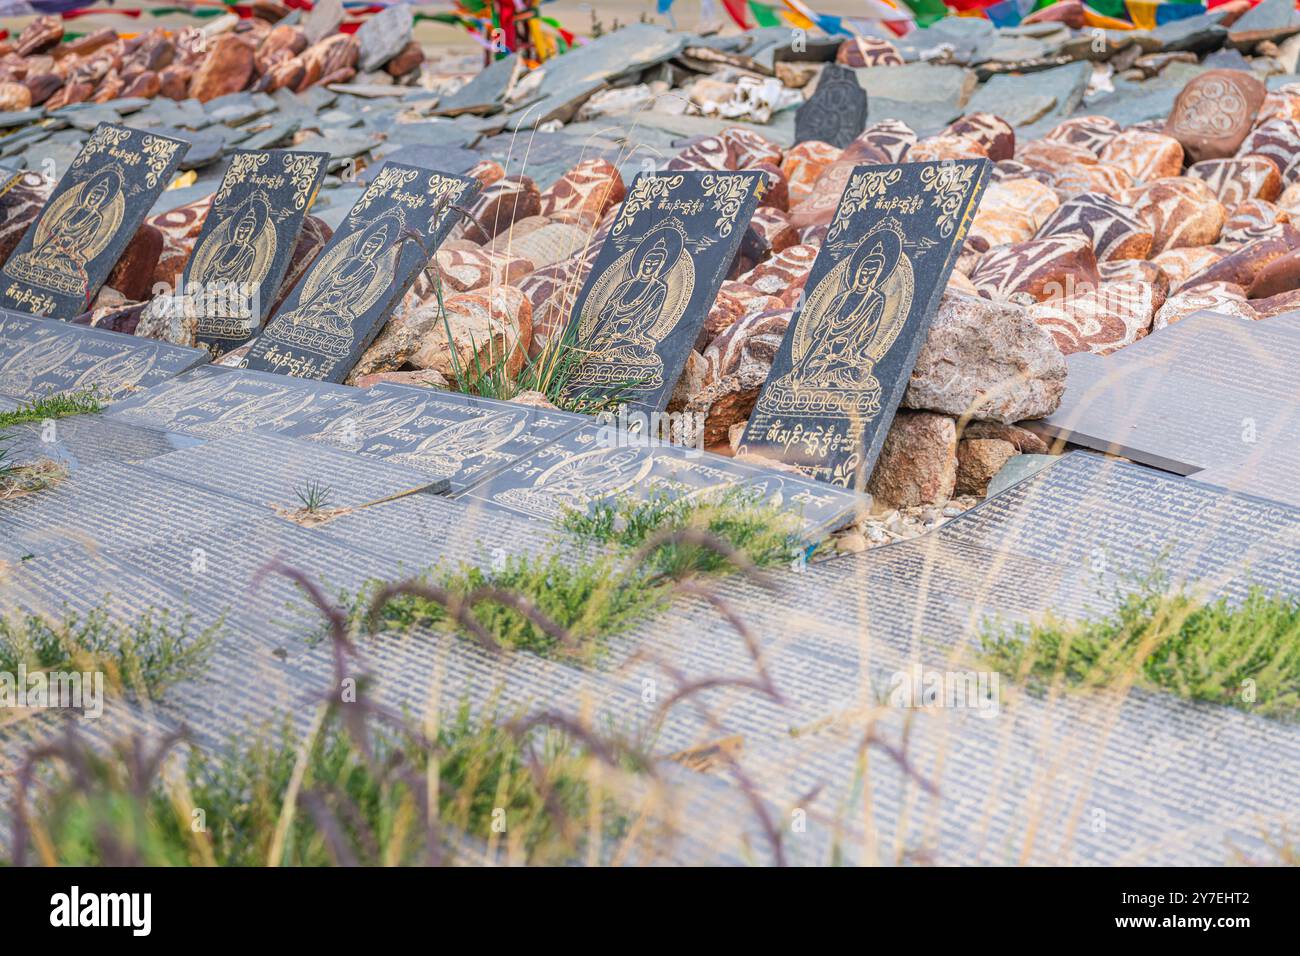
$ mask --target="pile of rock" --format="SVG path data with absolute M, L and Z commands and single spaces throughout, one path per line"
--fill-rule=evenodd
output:
M 203 102 L 244 90 L 271 92 L 280 89 L 301 91 L 316 84 L 343 83 L 360 76 L 368 82 L 411 83 L 418 77 L 425 53 L 412 36 L 413 17 L 408 6 L 394 6 L 366 21 L 356 34 L 335 33 L 342 18 L 341 6 L 323 4 L 302 22 L 283 22 L 291 11 L 276 3 L 257 4 L 252 17 L 225 16 L 204 28 L 187 27 L 173 33 L 160 27 L 125 39 L 107 27 L 65 43 L 63 20 L 56 16 L 38 16 L 13 40 L 0 42 L 0 111 L 22 111 L 38 105 L 50 110 L 82 102 L 104 103 L 121 98 L 166 96 L 177 101 L 192 98 Z

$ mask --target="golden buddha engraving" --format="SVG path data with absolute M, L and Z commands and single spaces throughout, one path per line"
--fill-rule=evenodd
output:
M 497 501 L 520 511 L 542 519 L 554 519 L 560 516 L 565 510 L 591 500 L 616 496 L 625 492 L 646 478 L 653 465 L 653 459 L 636 448 L 601 448 L 587 451 L 562 460 L 539 475 L 531 487 L 506 489 L 495 496 Z
M 278 316 L 276 322 L 276 337 L 331 356 L 345 356 L 353 344 L 353 323 L 379 301 L 394 281 L 401 245 L 398 241 L 406 226 L 401 209 L 392 208 L 378 217 L 363 230 L 359 230 L 323 255 L 304 280 L 302 292 L 295 308 Z
M 635 381 L 636 391 L 663 388 L 663 363 L 655 348 L 668 335 L 684 315 L 695 284 L 694 264 L 686 249 L 686 236 L 682 224 L 674 218 L 649 229 L 592 284 L 579 318 L 579 341 L 591 356 L 583 362 L 575 377 L 575 385 L 590 386 Z
M 217 374 L 178 381 L 164 388 L 150 390 L 148 399 L 140 405 L 117 412 L 123 417 L 130 417 L 161 425 L 172 425 L 182 412 L 199 409 L 202 405 L 223 398 L 237 387 L 238 381 L 234 375 Z
M 219 416 L 205 429 L 218 433 L 235 432 L 279 423 L 308 407 L 314 399 L 312 393 L 292 389 L 285 387 L 248 397 L 237 405 Z
M 807 297 L 792 339 L 791 368 L 765 391 L 759 412 L 800 416 L 838 415 L 871 418 L 880 412 L 881 386 L 873 374 L 875 366 L 896 341 L 910 312 L 914 289 L 912 265 L 904 250 L 902 227 L 890 217 L 863 236 L 846 256 L 827 273 Z
M 450 478 L 459 472 L 467 459 L 496 450 L 515 438 L 525 429 L 529 416 L 529 412 L 521 411 L 505 411 L 457 423 L 422 440 L 414 450 L 388 458 L 391 463 L 406 464 L 441 478 Z
M 259 191 L 251 196 L 228 218 L 209 234 L 194 252 L 188 274 L 188 281 L 198 284 L 204 290 L 223 290 L 250 297 L 260 285 L 270 269 L 277 250 L 276 230 L 271 219 L 271 202 L 265 194 Z
M 334 418 L 312 437 L 316 441 L 346 450 L 355 451 L 360 449 L 368 439 L 380 437 L 405 426 L 424 412 L 427 402 L 419 396 L 404 396 L 375 401 L 351 410 Z
M 89 390 L 108 395 L 135 387 L 153 367 L 157 359 L 157 352 L 148 349 L 132 348 L 101 359 L 79 376 L 73 387 L 74 391 Z
M 4 268 L 5 273 L 37 287 L 70 295 L 85 295 L 91 282 L 86 266 L 107 248 L 122 224 L 125 208 L 122 172 L 115 166 L 108 166 L 59 195 L 37 222 L 31 249 L 13 258 Z
M 40 379 L 57 369 L 68 364 L 78 353 L 80 347 L 76 335 L 49 335 L 38 339 L 15 353 L 0 368 L 0 392 L 18 396 L 26 396 Z

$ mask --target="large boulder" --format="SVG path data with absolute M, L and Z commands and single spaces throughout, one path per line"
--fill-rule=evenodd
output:
M 954 293 L 944 294 L 915 365 L 902 402 L 902 407 L 1007 423 L 1048 416 L 1058 408 L 1066 383 L 1066 364 L 1050 333 L 1036 323 L 1025 308 L 1011 303 L 999 303 Z
M 500 365 L 511 378 L 519 373 L 528 351 L 532 332 L 530 302 L 520 290 L 509 286 L 497 286 L 490 289 L 452 295 L 444 299 L 445 317 L 436 302 L 413 311 L 407 316 L 403 324 L 420 330 L 422 340 L 406 359 L 413 367 L 437 371 L 449 381 L 457 381 L 458 373 L 467 378 Z

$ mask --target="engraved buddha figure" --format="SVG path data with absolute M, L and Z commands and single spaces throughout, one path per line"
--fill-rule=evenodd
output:
M 653 352 L 656 342 L 647 332 L 655 323 L 668 300 L 669 292 L 668 273 L 683 251 L 683 238 L 676 229 L 662 228 L 648 232 L 635 247 L 628 266 L 628 274 L 618 285 L 598 313 L 596 325 L 590 344 L 591 350 L 605 360 L 630 360 L 634 365 L 643 362 L 648 352 Z
M 211 254 L 211 259 L 198 279 L 208 284 L 222 286 L 234 290 L 246 290 L 259 282 L 253 276 L 258 257 L 254 241 L 262 232 L 269 220 L 270 210 L 265 200 L 260 196 L 254 196 L 241 212 L 233 227 Z
M 897 304 L 888 302 L 881 289 L 898 267 L 902 249 L 899 235 L 887 229 L 867 235 L 853 252 L 832 296 L 810 319 L 807 345 L 794 362 L 789 376 L 796 384 L 823 389 L 859 389 L 872 381 L 871 371 L 877 357 L 872 351 L 879 337 L 891 335 Z
M 285 321 L 341 336 L 350 336 L 353 321 L 371 307 L 391 280 L 392 265 L 385 261 L 386 252 L 393 246 L 400 225 L 393 217 L 381 217 L 373 223 L 356 239 L 341 245 L 312 271 L 305 284 L 298 307 L 282 316 Z
M 424 438 L 414 450 L 389 457 L 390 462 L 408 464 L 441 477 L 451 477 L 461 470 L 466 459 L 496 450 L 520 434 L 528 421 L 528 413 L 523 411 L 507 411 L 457 423 Z
M 43 220 L 39 223 L 32 249 L 24 255 L 17 257 L 18 265 L 47 270 L 73 278 L 84 287 L 87 281 L 85 265 L 104 248 L 120 221 L 123 203 L 120 176 L 114 168 L 108 168 L 98 173 L 85 183 L 71 189 L 52 205 L 47 223 Z

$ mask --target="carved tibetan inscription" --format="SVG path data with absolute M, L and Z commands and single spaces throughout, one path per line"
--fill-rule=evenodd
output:
M 153 133 L 102 123 L 97 126 L 60 181 L 36 222 L 30 227 L 0 271 L 0 306 L 32 314 L 68 320 L 85 312 L 159 195 L 170 183 L 174 172 L 189 146 L 185 142 Z
M 613 400 L 649 412 L 663 410 L 681 373 L 702 324 L 733 261 L 766 184 L 762 172 L 683 172 L 638 175 L 619 211 L 575 306 L 568 333 L 587 354 L 565 391 L 575 401 Z
M 861 490 L 869 476 L 907 383 L 930 322 L 988 177 L 989 163 L 982 159 L 855 168 L 807 281 L 807 293 L 788 329 L 744 433 L 739 451 L 778 459 L 798 466 L 816 479 Z
M 197 318 L 197 340 L 216 357 L 245 343 L 256 334 L 276 298 L 308 210 L 326 172 L 327 153 L 243 150 L 234 152 L 184 272 L 175 297 L 157 300 L 157 307 L 180 308 Z
M 248 368 L 338 383 L 343 381 L 457 219 L 454 206 L 465 206 L 479 188 L 475 180 L 390 162 L 379 171 L 324 250 L 297 285 L 241 363 Z

